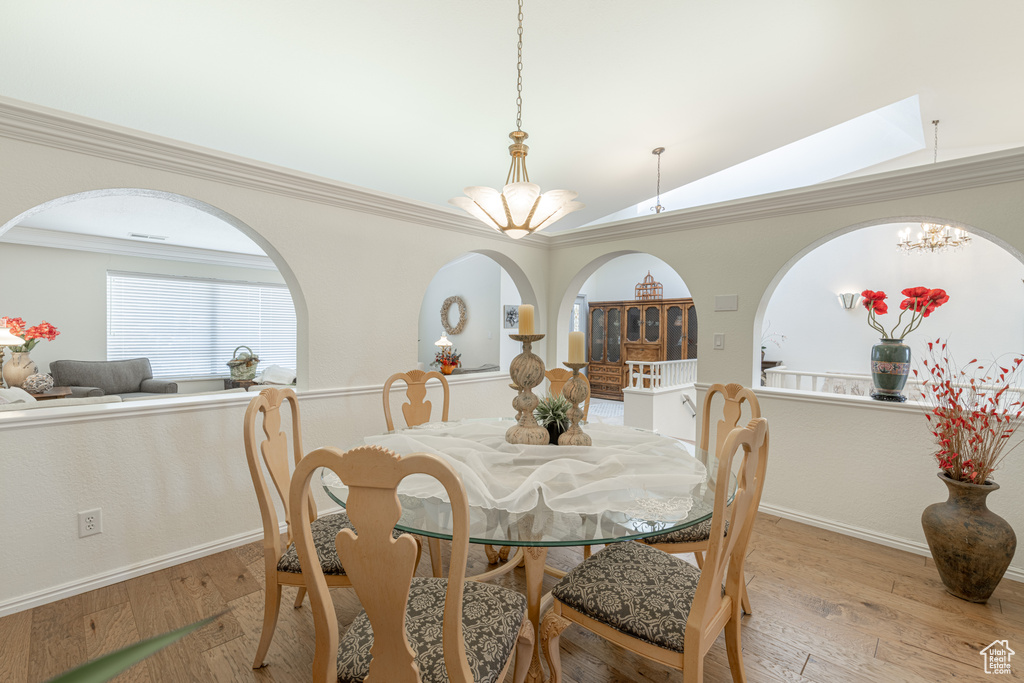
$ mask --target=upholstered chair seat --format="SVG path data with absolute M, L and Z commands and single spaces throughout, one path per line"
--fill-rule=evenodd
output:
M 463 598 L 463 632 L 468 660 L 474 683 L 497 683 L 515 646 L 527 608 L 525 595 L 495 585 L 470 581 L 465 584 Z M 406 613 L 406 630 L 415 654 L 415 661 L 423 683 L 446 683 L 449 679 L 444 663 L 442 638 L 444 605 L 448 580 L 432 578 L 413 578 Z M 364 611 L 356 618 L 340 641 L 338 655 L 338 679 L 340 683 L 362 683 L 369 672 L 373 634 L 369 619 Z
M 711 527 L 711 516 L 712 508 L 704 502 L 696 502 L 690 512 L 691 517 L 709 515 L 707 519 L 695 525 L 679 529 L 663 534 L 642 539 L 643 543 L 650 545 L 680 543 L 695 543 L 709 540 Z M 728 534 L 728 519 L 725 523 L 725 530 Z
M 340 512 L 315 519 L 311 524 L 313 538 L 322 568 L 325 575 L 344 575 L 345 571 L 339 558 L 334 544 L 337 533 L 343 529 L 355 529 L 345 512 Z M 278 571 L 296 573 L 301 574 L 301 568 L 296 548 L 292 543 L 280 559 L 277 566 Z M 395 529 L 392 535 L 396 538 L 403 533 Z
M 687 620 L 701 574 L 701 570 L 683 560 L 651 547 L 636 543 L 617 543 L 608 546 L 568 573 L 552 590 L 553 595 L 564 604 L 587 616 L 649 643 L 678 652 L 683 652 L 683 637 Z

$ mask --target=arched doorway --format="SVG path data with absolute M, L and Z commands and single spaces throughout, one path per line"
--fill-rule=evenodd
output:
M 1000 240 L 973 227 L 935 217 L 910 217 L 898 219 L 882 219 L 844 229 L 803 249 L 779 273 L 763 295 L 755 321 L 754 336 L 764 348 L 766 361 L 779 361 L 781 369 L 768 369 L 769 386 L 810 389 L 812 385 L 807 376 L 818 376 L 816 387 L 834 393 L 865 394 L 864 385 L 870 387 L 869 351 L 880 335 L 866 324 L 866 311 L 860 303 L 862 290 L 887 292 L 890 312 L 878 319 L 888 329 L 896 326 L 903 289 L 920 286 L 945 289 L 951 300 L 927 319 L 906 341 L 915 358 L 920 358 L 926 343 L 942 337 L 956 358 L 991 358 L 1021 349 L 1020 321 L 1024 312 L 1024 300 L 1018 295 L 1024 286 L 1024 265 L 1019 254 Z M 935 253 L 900 253 L 896 247 L 899 231 L 909 228 L 916 234 L 922 221 L 967 229 L 973 240 L 960 250 Z M 854 294 L 853 308 L 843 308 L 839 294 Z M 864 376 L 864 380 L 831 380 L 828 375 Z
M 522 269 L 506 255 L 488 249 L 465 253 L 441 267 L 424 292 L 419 321 L 418 361 L 428 370 L 439 349 L 436 345 L 443 333 L 460 357 L 461 367 L 456 370 L 458 374 L 492 371 L 507 371 L 510 362 L 521 350 L 517 343 L 508 338 L 509 333 L 515 331 L 514 321 L 505 316 L 509 309 L 516 310 L 521 303 L 536 304 L 536 294 Z
M 7 301 L 16 308 L 0 314 L 33 321 L 45 319 L 62 331 L 56 340 L 37 345 L 32 357 L 43 371 L 53 359 L 116 360 L 122 352 L 132 356 L 152 356 L 154 376 L 178 381 L 180 394 L 223 389 L 234 347 L 245 345 L 261 358 L 261 370 L 273 364 L 295 371 L 300 385 L 305 381 L 307 313 L 303 297 L 293 273 L 279 253 L 254 229 L 214 206 L 174 193 L 132 188 L 113 188 L 60 197 L 32 208 L 0 226 L 0 240 L 10 276 L 41 285 L 22 289 L 17 300 Z M 111 288 L 128 281 L 147 283 L 147 293 L 137 290 L 124 295 L 142 301 L 165 283 L 169 303 L 160 307 L 148 302 L 156 314 L 137 323 L 124 323 L 142 338 L 142 346 L 126 341 L 110 315 L 130 309 L 115 307 Z M 182 300 L 182 289 L 210 291 L 206 299 Z M 143 332 L 151 332 L 151 346 L 146 346 Z M 241 305 L 230 304 L 224 292 Z M 120 294 L 115 303 L 126 303 Z

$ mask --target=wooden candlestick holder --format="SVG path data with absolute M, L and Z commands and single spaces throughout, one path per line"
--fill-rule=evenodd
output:
M 571 363 L 566 362 L 562 364 L 573 370 L 573 375 L 566 382 L 562 390 L 562 394 L 573 406 L 566 412 L 571 422 L 570 428 L 560 435 L 558 439 L 558 445 L 585 446 L 592 446 L 591 436 L 585 434 L 578 424 L 585 414 L 579 406 L 585 402 L 589 395 L 589 388 L 585 380 L 580 377 L 580 370 L 585 367 L 588 363 Z
M 532 353 L 532 343 L 543 339 L 545 335 L 541 334 L 524 335 L 512 334 L 510 338 L 523 344 L 523 351 L 511 361 L 509 372 L 512 380 L 519 390 L 512 404 L 517 412 L 517 424 L 507 430 L 505 437 L 507 443 L 541 445 L 549 443 L 550 436 L 547 429 L 538 425 L 534 416 L 534 411 L 540 400 L 533 394 L 532 389 L 543 381 L 545 374 L 544 362 L 536 355 Z

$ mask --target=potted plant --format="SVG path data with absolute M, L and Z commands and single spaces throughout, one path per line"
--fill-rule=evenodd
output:
M 435 354 L 435 359 L 430 365 L 434 367 L 439 367 L 443 375 L 450 375 L 454 369 L 461 366 L 461 356 L 453 346 L 444 346 Z
M 572 404 L 561 394 L 555 395 L 550 393 L 540 400 L 534 412 L 537 422 L 548 430 L 550 443 L 557 445 L 559 436 L 569 427 L 570 421 L 567 412 L 572 408 Z
M 955 364 L 944 343 L 928 343 L 930 357 L 923 361 L 925 377 L 920 390 L 922 400 L 928 407 L 927 419 L 937 447 L 935 454 L 940 470 L 938 475 L 949 490 L 948 500 L 927 507 L 921 516 L 924 532 L 938 572 L 948 592 L 970 602 L 987 602 L 1011 562 L 1016 546 L 1015 532 L 1006 521 L 986 508 L 986 497 L 1000 487 L 990 477 L 1005 455 L 1021 442 L 1008 449 L 1011 438 L 1024 421 L 1019 383 L 1024 358 L 1017 357 L 1008 363 L 979 364 L 976 358 L 961 368 Z
M 907 398 L 901 393 L 906 383 L 910 368 L 911 348 L 902 343 L 907 334 L 915 330 L 937 308 L 950 300 L 945 290 L 916 287 L 902 290 L 902 294 L 906 297 L 900 304 L 901 312 L 893 328 L 888 332 L 877 319 L 877 315 L 887 314 L 888 306 L 885 302 L 887 295 L 882 291 L 866 290 L 862 292 L 863 304 L 868 312 L 868 324 L 882 335 L 880 342 L 871 348 L 871 371 L 874 389 L 870 396 L 876 400 L 904 402 Z M 903 317 L 910 310 L 911 319 L 903 326 Z

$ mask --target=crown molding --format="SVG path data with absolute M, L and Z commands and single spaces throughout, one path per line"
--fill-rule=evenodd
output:
M 488 229 L 471 217 L 455 210 L 368 189 L 318 176 L 167 138 L 9 98 L 0 97 L 0 136 L 73 152 L 284 196 L 457 233 L 506 243 L 508 238 L 494 230 Z M 543 249 L 547 246 L 542 235 L 532 235 L 516 241 L 520 244 Z
M 546 236 L 551 248 L 560 249 L 625 239 L 633 239 L 736 222 L 756 220 L 973 188 L 1024 180 L 1024 147 L 933 164 L 826 183 L 753 197 L 618 221 L 598 226 L 578 229 Z
M 204 249 L 184 246 L 145 242 L 19 226 L 14 226 L 0 237 L 0 242 L 24 245 L 166 260 L 190 262 L 211 265 L 250 268 L 277 271 L 277 267 L 269 257 Z

